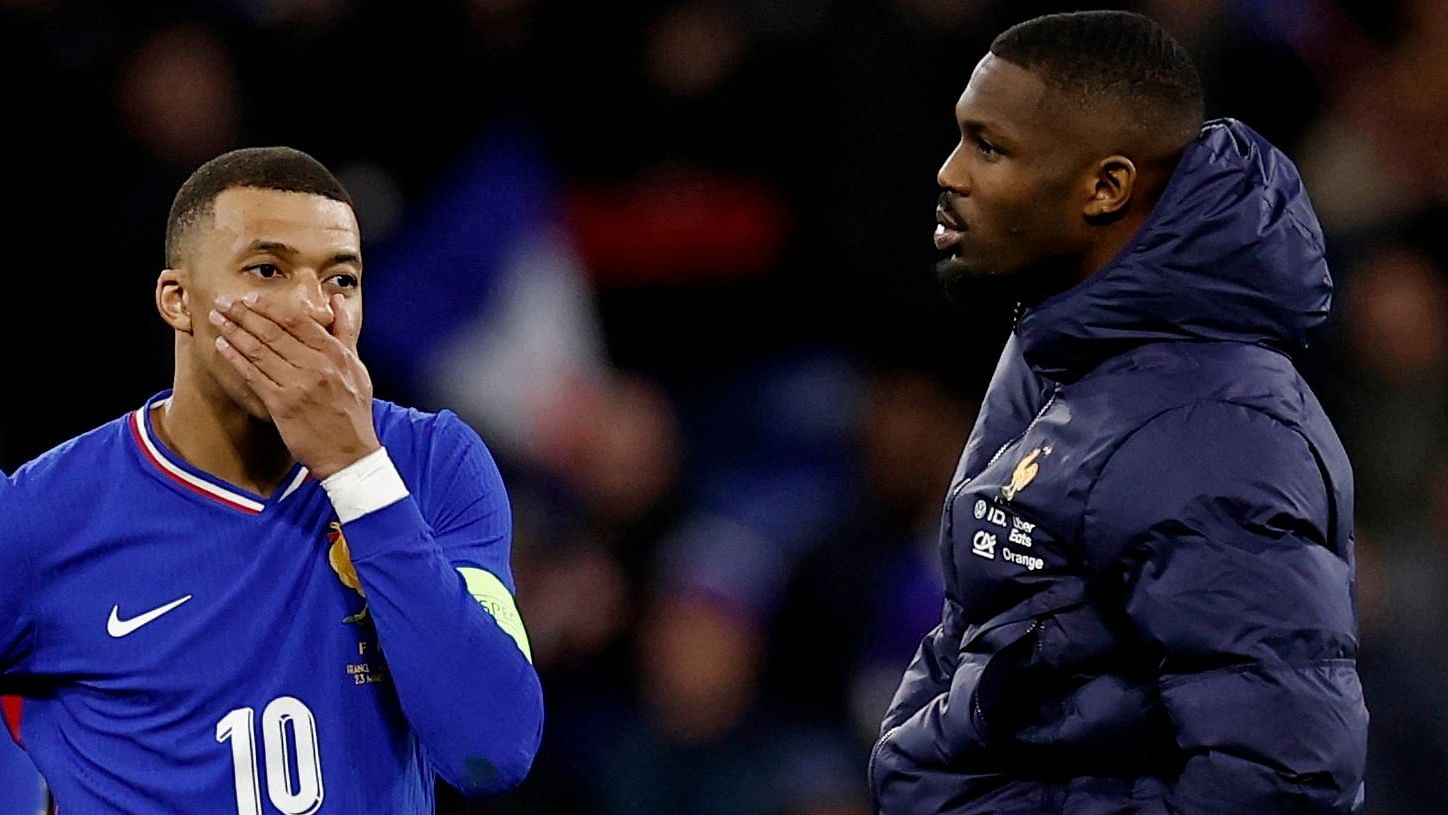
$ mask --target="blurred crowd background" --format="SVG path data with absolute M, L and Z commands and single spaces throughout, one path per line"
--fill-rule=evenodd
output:
M 518 593 L 549 703 L 545 745 L 525 786 L 498 801 L 468 805 L 443 790 L 442 813 L 657 815 L 852 815 L 869 812 L 864 765 L 882 712 L 920 637 L 938 621 L 942 594 L 935 543 L 942 495 L 1011 321 L 1009 303 L 947 304 L 931 275 L 935 171 L 957 139 L 952 106 L 992 37 L 1030 15 L 1100 5 L 1012 0 L 687 0 L 680 2 L 281 0 L 0 0 L 0 178 L 8 201 L 0 218 L 0 466 L 6 470 L 169 387 L 171 338 L 151 305 L 167 210 L 176 188 L 198 164 L 231 147 L 283 143 L 309 151 L 334 170 L 356 198 L 367 254 L 365 354 L 382 398 L 460 412 L 497 453 L 513 498 Z M 1197 56 L 1213 114 L 1240 117 L 1298 160 L 1327 231 L 1337 294 L 1333 319 L 1302 366 L 1340 429 L 1357 469 L 1363 676 L 1373 717 L 1368 789 L 1371 814 L 1448 813 L 1448 169 L 1448 3 L 1443 0 L 1151 0 L 1132 6 L 1161 20 Z

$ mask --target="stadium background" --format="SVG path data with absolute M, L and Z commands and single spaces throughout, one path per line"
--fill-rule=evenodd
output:
M 1012 21 L 1085 4 L 974 0 L 697 0 L 682 2 L 231 0 L 125 3 L 96 0 L 0 0 L 0 143 L 6 199 L 0 285 L 0 463 L 7 471 L 59 441 L 122 413 L 169 383 L 170 339 L 150 304 L 167 207 L 178 185 L 199 162 L 233 146 L 284 143 L 308 150 L 337 171 L 357 199 L 367 253 L 365 355 L 384 398 L 458 410 L 498 452 L 515 506 L 515 573 L 550 708 L 544 748 L 528 783 L 500 801 L 470 807 L 445 796 L 443 813 L 864 814 L 864 758 L 890 691 L 941 602 L 933 539 L 940 500 L 1009 322 L 1001 304 L 945 305 L 930 276 L 934 172 L 956 139 L 951 106 L 992 36 Z M 1199 59 L 1213 115 L 1236 115 L 1277 142 L 1299 162 L 1327 230 L 1338 294 L 1333 321 L 1303 365 L 1345 438 L 1357 471 L 1364 679 L 1373 716 L 1368 790 L 1373 813 L 1448 812 L 1448 592 L 1448 47 L 1448 4 L 1440 0 L 1155 0 L 1137 5 L 1173 30 Z

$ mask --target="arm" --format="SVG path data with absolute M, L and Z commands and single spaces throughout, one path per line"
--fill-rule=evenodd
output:
M 1162 414 L 1130 437 L 1108 462 L 1090 497 L 1086 515 L 1088 551 L 1118 550 L 1115 566 L 1124 583 L 1125 614 L 1140 646 L 1161 660 L 1158 689 L 1185 762 L 1170 794 L 1169 809 L 1183 813 L 1292 812 L 1348 813 L 1360 794 L 1365 758 L 1367 716 L 1355 664 L 1357 646 L 1351 551 L 1335 551 L 1326 531 L 1332 511 L 1328 490 L 1304 437 L 1263 414 L 1235 405 L 1203 403 Z
M 326 479 L 323 484 L 338 511 L 356 572 L 363 586 L 385 659 L 405 714 L 442 777 L 467 795 L 493 794 L 515 786 L 527 772 L 542 736 L 542 697 L 538 677 L 531 664 L 526 637 L 514 605 L 508 561 L 510 517 L 500 475 L 479 439 L 456 419 L 444 413 L 437 421 L 436 459 L 432 464 L 440 486 L 447 485 L 434 528 L 430 528 L 416 499 L 408 492 L 383 450 Z
M 33 647 L 33 625 L 30 618 L 25 588 L 34 585 L 34 568 L 21 543 L 23 536 L 19 526 L 19 507 L 12 503 L 14 496 L 9 477 L 0 472 L 0 572 L 8 576 L 0 595 L 0 679 L 23 669 L 26 659 Z
M 946 599 L 941 624 L 925 635 L 915 656 L 903 677 L 881 725 L 882 734 L 887 733 L 927 706 L 929 702 L 948 691 L 955 671 L 963 626 L 960 608 L 952 601 Z
M 251 295 L 244 301 L 219 299 L 209 317 L 221 329 L 217 347 L 262 401 L 288 449 L 321 480 L 336 507 L 404 712 L 440 775 L 468 796 L 498 793 L 518 784 L 528 770 L 541 738 L 542 696 L 513 607 L 507 567 L 509 527 L 506 498 L 497 471 L 477 437 L 446 416 L 440 417 L 428 474 L 446 485 L 425 496 L 438 510 L 426 517 L 380 444 L 374 424 L 371 380 L 355 351 L 358 327 L 346 295 L 334 294 L 330 329 L 286 304 Z M 463 568 L 455 570 L 453 553 L 463 553 Z

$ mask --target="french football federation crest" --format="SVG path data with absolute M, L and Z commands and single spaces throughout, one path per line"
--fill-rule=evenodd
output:
M 1033 449 L 1022 458 L 1013 471 L 1010 483 L 1002 487 L 1001 495 L 1004 500 L 1009 501 L 1034 480 L 1039 470 L 1038 458 L 1051 454 L 1052 447 L 1048 446 L 1041 446 Z
M 327 533 L 327 539 L 330 544 L 328 556 L 329 563 L 343 585 L 356 591 L 364 601 L 362 609 L 357 613 L 344 618 L 343 623 L 360 624 L 368 620 L 368 607 L 365 600 L 365 594 L 351 560 L 348 545 L 339 522 L 332 522 Z

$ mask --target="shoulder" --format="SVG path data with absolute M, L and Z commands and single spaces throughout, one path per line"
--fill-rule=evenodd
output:
M 1125 433 L 1100 470 L 1088 494 L 1085 523 L 1088 534 L 1109 548 L 1124 545 L 1148 531 L 1167 531 L 1174 535 L 1211 534 L 1215 529 L 1242 528 L 1268 533 L 1287 525 L 1326 542 L 1331 503 L 1327 483 L 1309 442 L 1300 431 L 1257 405 L 1205 398 L 1162 410 Z
M 12 545 L 29 540 L 42 540 L 56 535 L 67 525 L 81 522 L 91 515 L 99 497 L 123 487 L 129 470 L 134 467 L 135 452 L 128 437 L 131 432 L 131 414 L 127 414 L 57 446 L 23 465 L 6 481 L 4 499 L 0 503 L 0 545 Z
M 1197 402 L 1216 401 L 1253 405 L 1290 423 L 1308 409 L 1313 397 L 1288 355 L 1266 348 L 1242 342 L 1161 342 L 1142 345 L 1118 355 L 1070 387 L 1079 398 L 1088 398 L 1118 405 L 1135 405 L 1130 414 L 1140 417 L 1138 423 L 1164 410 Z
M 435 494 L 454 491 L 461 481 L 481 485 L 484 489 L 501 491 L 502 485 L 496 462 L 486 444 L 473 429 L 452 411 L 444 410 L 434 413 L 401 406 L 381 399 L 374 401 L 374 418 L 379 438 L 410 489 L 423 500 Z
M 48 496 L 58 500 L 71 497 L 82 501 L 97 485 L 114 482 L 119 475 L 118 470 L 133 463 L 135 452 L 131 441 L 133 413 L 127 414 L 60 444 L 23 465 L 13 474 L 9 502 L 26 499 L 37 500 Z
M 59 477 L 72 477 L 95 469 L 98 459 L 130 452 L 127 440 L 132 433 L 134 410 L 58 445 L 21 466 L 12 477 L 17 487 L 25 487 Z
M 435 457 L 467 452 L 484 455 L 491 459 L 491 454 L 486 445 L 475 431 L 450 410 L 442 410 L 435 413 L 398 405 L 384 400 L 374 399 L 374 424 L 380 440 L 401 468 L 399 459 L 414 460 L 425 466 Z

